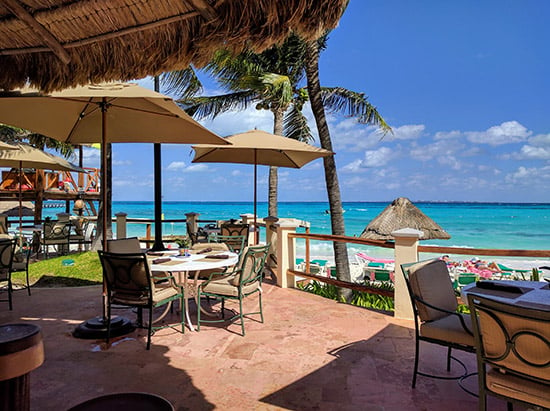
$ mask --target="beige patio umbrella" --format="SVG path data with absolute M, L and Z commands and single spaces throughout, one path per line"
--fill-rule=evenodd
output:
M 5 143 L 0 141 L 0 150 L 17 150 L 17 147 L 14 146 L 10 144 Z
M 47 94 L 30 89 L 23 89 L 10 92 L 0 93 L 0 122 L 20 127 L 71 144 L 101 143 L 101 156 L 103 165 L 107 165 L 107 144 L 125 142 L 190 143 L 203 142 L 217 144 L 229 144 L 223 139 L 199 124 L 177 106 L 171 98 L 135 84 L 125 83 L 107 83 L 81 86 Z M 108 219 L 107 210 L 110 210 L 106 170 L 102 167 L 101 176 L 101 192 L 103 209 L 102 228 L 102 249 L 108 251 L 107 233 Z M 83 338 L 92 338 L 106 331 L 105 311 L 103 317 L 97 317 L 87 321 L 77 328 Z M 126 318 L 118 317 L 116 321 L 117 332 L 124 334 L 131 328 L 131 323 Z M 155 221 L 160 227 L 161 221 Z
M 272 134 L 261 130 L 253 130 L 233 135 L 225 139 L 232 145 L 218 146 L 201 144 L 192 146 L 195 151 L 195 155 L 192 162 L 197 163 L 207 162 L 212 163 L 229 163 L 254 164 L 254 226 L 256 230 L 257 200 L 257 165 L 262 165 L 293 168 L 300 168 L 306 164 L 318 158 L 329 156 L 335 154 L 330 151 L 301 142 L 297 140 Z
M 419 230 L 424 233 L 420 240 L 433 239 L 450 239 L 451 237 L 446 231 L 414 205 L 408 198 L 401 197 L 396 199 L 389 205 L 376 217 L 369 223 L 360 236 L 362 238 L 376 240 L 393 240 L 392 232 L 404 228 L 411 228 Z
M 64 159 L 31 146 L 27 144 L 20 143 L 13 146 L 16 150 L 0 150 L 0 167 L 4 167 L 17 168 L 19 176 L 19 225 L 21 230 L 23 212 L 22 201 L 22 184 L 21 180 L 23 168 L 43 169 L 82 172 L 87 171 L 75 165 Z
M 131 83 L 107 83 L 82 86 L 46 94 L 33 89 L 23 89 L 0 93 L 0 122 L 20 127 L 71 144 L 82 144 L 101 143 L 102 161 L 106 164 L 106 144 L 126 142 L 193 143 L 202 142 L 214 144 L 228 144 L 226 141 L 201 125 L 179 108 L 172 99 L 164 95 Z M 101 187 L 107 187 L 104 169 L 101 175 Z M 102 189 L 103 204 L 107 205 L 107 190 Z M 107 227 L 107 215 L 103 212 L 103 227 Z M 106 235 L 103 235 L 103 249 L 107 249 Z M 104 206 L 104 210 L 110 209 Z

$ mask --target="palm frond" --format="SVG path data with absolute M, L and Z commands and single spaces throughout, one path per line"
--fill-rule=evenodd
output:
M 254 101 L 258 100 L 258 95 L 254 92 L 247 90 L 245 91 L 238 92 L 215 96 L 206 96 L 189 98 L 185 100 L 177 100 L 176 102 L 190 115 L 197 119 L 214 118 L 220 114 L 227 111 L 242 111 L 249 107 Z
M 325 86 L 322 90 L 322 97 L 323 103 L 328 112 L 339 112 L 345 115 L 356 118 L 359 123 L 364 124 L 375 125 L 379 127 L 385 135 L 393 131 L 378 112 L 376 108 L 369 103 L 364 93 L 359 93 L 340 87 L 326 88 Z
M 163 73 L 160 78 L 161 83 L 168 93 L 172 93 L 177 95 L 179 99 L 184 99 L 195 96 L 203 91 L 203 87 L 194 69 L 190 65 L 187 69 L 180 70 Z
M 303 114 L 301 110 L 296 105 L 292 105 L 290 109 L 285 113 L 283 128 L 283 132 L 284 136 L 305 142 L 309 142 L 313 140 L 313 136 L 309 127 L 307 119 Z

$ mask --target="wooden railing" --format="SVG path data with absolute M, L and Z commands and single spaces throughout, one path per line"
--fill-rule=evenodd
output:
M 354 237 L 320 234 L 307 233 L 290 233 L 288 238 L 303 239 L 306 241 L 305 250 L 305 257 L 306 271 L 288 270 L 288 274 L 298 276 L 349 289 L 376 294 L 393 297 L 395 293 L 391 290 L 386 290 L 375 288 L 365 285 L 343 281 L 325 276 L 314 275 L 309 272 L 310 248 L 309 244 L 311 240 L 349 243 L 386 248 L 396 248 L 393 242 L 370 240 Z M 418 245 L 418 253 L 465 255 L 490 256 L 521 257 L 538 258 L 550 258 L 550 250 L 533 250 L 499 249 L 473 248 L 459 247 L 429 246 L 424 246 Z
M 95 192 L 99 190 L 100 170 L 95 168 L 83 168 L 87 173 L 76 173 L 65 171 L 51 171 L 37 170 L 33 172 L 28 172 L 22 173 L 20 178 L 18 170 L 14 169 L 2 172 L 2 181 L 0 184 L 0 189 L 10 191 L 18 191 L 20 183 L 23 190 L 28 191 L 36 190 L 37 173 L 43 174 L 44 178 L 44 190 L 63 190 L 70 193 L 89 192 Z M 78 177 L 76 182 L 74 178 L 75 173 Z

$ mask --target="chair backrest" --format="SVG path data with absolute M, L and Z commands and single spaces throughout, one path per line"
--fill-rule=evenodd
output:
M 216 233 L 214 233 L 209 236 L 209 241 L 219 243 L 223 243 L 227 245 L 230 251 L 237 253 L 239 253 L 243 250 L 245 246 L 246 238 L 244 235 L 223 235 Z
M 203 227 L 199 227 L 198 226 L 197 231 L 193 231 L 193 227 L 191 223 L 187 222 L 186 224 L 187 232 L 188 236 L 191 241 L 192 245 L 198 243 L 207 242 L 208 240 L 208 233 L 204 231 Z
M 103 269 L 103 273 L 108 293 L 112 300 L 128 304 L 138 304 L 145 305 L 151 302 L 152 296 L 154 292 L 154 283 L 151 276 L 145 253 L 118 253 L 106 252 L 99 250 L 98 252 Z
M 244 246 L 248 246 L 249 230 L 249 224 L 229 223 L 225 223 L 220 226 L 220 236 L 244 236 L 245 238 Z
M 5 281 L 8 277 L 12 267 L 13 258 L 15 250 L 15 239 L 0 239 L 0 279 Z
M 505 373 L 510 373 L 550 385 L 550 312 L 516 306 L 499 302 L 474 294 L 468 294 L 469 307 L 471 311 L 474 334 L 477 346 L 478 363 L 483 365 L 488 364 Z
M 422 321 L 430 321 L 439 319 L 448 316 L 444 312 L 431 308 L 419 301 L 421 300 L 436 307 L 450 311 L 456 311 L 458 304 L 446 263 L 438 259 L 432 259 L 409 264 L 405 264 L 401 265 L 413 307 L 414 311 Z
M 69 221 L 60 221 L 52 220 L 50 221 L 45 221 L 43 227 L 43 236 L 44 240 L 58 240 L 63 241 L 69 239 L 71 225 Z
M 270 244 L 265 245 L 253 246 L 244 247 L 238 266 L 238 270 L 239 274 L 231 281 L 232 285 L 237 286 L 244 287 L 255 282 L 261 283 L 263 276 L 263 271 L 270 246 Z
M 141 253 L 141 248 L 140 243 L 137 237 L 131 237 L 129 238 L 125 238 L 108 240 L 107 245 L 108 243 L 108 251 L 112 253 Z

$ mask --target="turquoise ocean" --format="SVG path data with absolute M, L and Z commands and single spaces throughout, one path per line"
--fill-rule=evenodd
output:
M 436 222 L 452 236 L 450 240 L 425 240 L 422 245 L 436 245 L 481 248 L 514 249 L 550 249 L 550 204 L 506 203 L 453 203 L 415 202 L 416 206 Z M 200 214 L 199 220 L 219 220 L 237 218 L 242 214 L 253 212 L 253 204 L 249 202 L 163 202 L 163 212 L 165 219 L 184 219 L 186 213 L 195 212 Z M 319 202 L 279 202 L 278 213 L 280 218 L 294 218 L 311 222 L 311 233 L 331 234 L 330 216 L 327 212 L 329 203 Z M 380 213 L 389 203 L 383 202 L 343 202 L 346 236 L 359 236 L 368 223 Z M 114 201 L 112 208 L 113 213 L 126 212 L 129 218 L 154 218 L 154 202 Z M 391 256 L 394 251 L 380 248 L 350 245 L 350 252 L 363 251 L 373 256 L 380 257 Z M 318 256 L 330 256 L 332 247 L 330 243 L 313 242 L 311 254 Z M 163 223 L 163 235 L 182 234 L 186 232 L 185 224 Z M 145 226 L 138 224 L 128 224 L 128 235 L 145 236 Z M 267 203 L 258 203 L 258 216 L 262 217 L 267 215 Z M 44 209 L 45 215 L 54 215 L 59 209 Z M 298 253 L 303 245 L 298 244 Z

